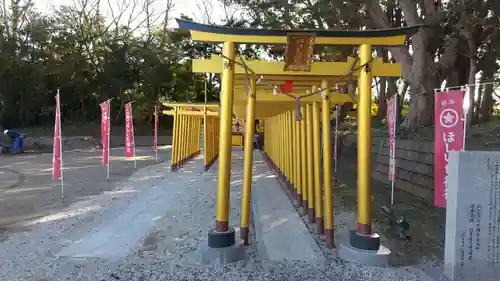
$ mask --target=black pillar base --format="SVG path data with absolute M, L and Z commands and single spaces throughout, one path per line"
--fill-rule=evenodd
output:
M 378 251 L 380 247 L 380 237 L 378 234 L 366 235 L 359 234 L 356 230 L 351 230 L 349 233 L 349 241 L 351 246 L 353 247 L 361 250 Z
M 208 236 L 208 246 L 211 248 L 224 248 L 233 246 L 236 242 L 235 237 L 235 232 L 234 228 L 230 228 L 227 232 L 217 232 L 214 230 L 209 231 Z

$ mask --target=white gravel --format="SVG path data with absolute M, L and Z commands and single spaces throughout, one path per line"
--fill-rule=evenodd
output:
M 17 280 L 123 280 L 127 281 L 140 280 L 232 280 L 287 280 L 364 280 L 405 281 L 418 280 L 417 274 L 408 268 L 387 269 L 346 264 L 334 258 L 323 263 L 311 265 L 301 262 L 286 261 L 281 263 L 274 263 L 258 260 L 255 252 L 257 248 L 254 233 L 248 253 L 249 260 L 226 265 L 211 266 L 199 264 L 201 244 L 206 242 L 208 231 L 213 228 L 215 220 L 216 165 L 207 173 L 193 172 L 202 170 L 199 159 L 197 166 L 192 163 L 187 168 L 190 172 L 168 173 L 169 164 L 165 163 L 139 170 L 129 180 L 116 184 L 116 190 L 70 206 L 64 213 L 44 218 L 26 232 L 13 234 L 0 244 L 0 280 L 12 281 Z M 116 216 L 143 190 L 159 185 L 167 181 L 176 200 L 164 217 L 158 219 L 155 225 L 128 256 L 115 265 L 101 259 L 72 259 L 55 256 L 61 249 L 84 236 L 85 231 L 89 231 Z M 233 152 L 233 169 L 236 173 L 231 180 L 231 214 L 230 225 L 239 225 L 241 178 L 241 152 Z

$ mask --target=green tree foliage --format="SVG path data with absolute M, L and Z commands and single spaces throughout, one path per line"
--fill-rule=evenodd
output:
M 217 99 L 216 78 L 192 74 L 190 58 L 205 56 L 212 51 L 206 46 L 193 46 L 186 31 L 162 29 L 160 25 L 143 32 L 131 27 L 113 23 L 113 19 L 103 19 L 98 10 L 88 11 L 71 6 L 62 6 L 53 13 L 45 14 L 36 11 L 30 1 L 10 0 L 0 13 L 0 124 L 5 127 L 22 127 L 34 125 L 49 124 L 53 122 L 55 95 L 59 88 L 61 96 L 62 110 L 65 122 L 80 123 L 99 120 L 99 103 L 109 98 L 114 98 L 113 109 L 118 115 L 111 118 L 115 122 L 122 122 L 123 118 L 122 107 L 125 102 L 135 101 L 134 114 L 138 121 L 145 121 L 151 118 L 154 105 L 162 98 L 173 101 L 203 101 L 205 87 L 207 83 L 209 101 Z

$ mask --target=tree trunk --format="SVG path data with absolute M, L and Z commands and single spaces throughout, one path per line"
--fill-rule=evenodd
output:
M 397 113 L 396 134 L 400 135 L 401 126 L 404 121 L 403 118 L 403 110 L 405 98 L 409 88 L 409 85 L 406 81 L 403 86 L 403 88 L 400 94 L 399 95 L 397 109 Z M 398 94 L 397 91 L 396 79 L 392 79 L 392 84 L 396 87 L 395 94 Z M 390 88 L 391 82 L 389 85 L 389 90 Z
M 494 89 L 492 84 L 488 84 L 484 85 L 484 91 L 482 100 L 480 117 L 482 122 L 486 122 L 490 120 L 493 112 L 494 102 L 493 97 L 493 93 Z M 485 80 L 489 80 L 490 77 L 485 77 Z
M 87 114 L 85 109 L 85 105 L 83 96 L 80 96 L 80 104 L 81 116 L 84 118 L 81 118 L 83 122 L 87 121 Z
M 383 77 L 379 77 L 380 81 L 379 86 L 380 88 L 378 98 L 378 103 L 377 112 L 376 116 L 381 118 L 386 116 L 387 110 L 387 105 L 386 101 L 387 97 L 386 93 L 387 79 L 388 78 Z
M 466 124 L 467 128 L 471 128 L 474 115 L 475 88 L 476 78 L 475 78 L 477 70 L 477 47 L 471 31 L 462 32 L 463 37 L 466 39 L 468 47 L 469 63 L 469 67 L 468 84 L 471 85 L 468 90 L 469 90 L 469 108 L 467 114 Z
M 423 28 L 411 37 L 412 47 L 412 53 L 405 47 L 391 47 L 389 50 L 393 56 L 402 67 L 402 76 L 411 86 L 412 91 L 410 101 L 409 111 L 406 119 L 402 126 L 406 127 L 411 130 L 415 130 L 421 127 L 432 124 L 434 119 L 434 89 L 438 87 L 440 83 L 451 69 L 455 62 L 458 53 L 456 48 L 459 42 L 457 37 L 450 38 L 441 55 L 438 62 L 435 61 L 435 55 L 437 50 L 440 46 L 436 44 L 441 36 L 441 28 Z M 428 23 L 432 23 L 439 18 L 439 13 L 436 6 L 431 5 L 426 5 L 424 10 L 420 9 L 426 14 L 423 17 L 419 15 L 419 10 L 415 1 L 411 0 L 400 0 L 398 3 L 407 25 L 415 25 Z M 367 12 L 375 26 L 379 28 L 391 28 L 390 21 L 382 8 L 380 1 L 374 0 L 365 0 Z
M 492 42 L 486 45 L 483 57 L 480 62 L 480 69 L 482 72 L 481 79 L 481 83 L 490 82 L 495 80 L 495 75 L 498 70 L 498 65 L 496 61 L 496 44 Z M 479 121 L 483 122 L 487 122 L 491 119 L 493 112 L 495 102 L 493 98 L 494 88 L 494 84 L 484 84 L 481 99 L 477 100 L 480 104 L 479 115 Z
M 377 117 L 385 117 L 387 112 L 387 102 L 386 104 L 387 96 L 387 82 L 388 78 L 384 77 L 379 77 L 380 81 L 379 86 L 380 88 L 378 98 Z M 388 51 L 382 48 L 378 48 L 377 51 L 378 56 L 382 58 L 384 62 L 388 62 Z
M 395 95 L 397 95 L 399 91 L 397 84 L 397 82 L 398 78 L 388 78 L 387 81 L 387 92 L 386 96 L 389 97 Z M 406 92 L 408 87 L 406 84 L 403 89 L 403 96 Z
M 473 124 L 477 124 L 479 122 L 479 118 L 481 106 L 482 95 L 484 91 L 484 85 L 480 85 L 478 88 L 477 95 L 478 95 L 476 101 L 475 99 L 474 107 Z
M 433 124 L 434 118 L 434 89 L 437 88 L 437 83 L 431 80 L 426 80 L 419 83 L 416 87 L 412 84 L 410 95 L 409 108 L 408 113 L 402 126 L 409 129 L 410 131 L 414 131 L 426 125 Z

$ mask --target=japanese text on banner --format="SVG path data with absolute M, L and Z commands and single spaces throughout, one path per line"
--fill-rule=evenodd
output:
M 396 163 L 395 162 L 396 138 L 396 131 L 397 101 L 397 97 L 396 95 L 387 100 L 387 121 L 389 136 L 389 162 L 388 177 L 391 182 L 394 179 Z
M 463 108 L 464 91 L 457 91 L 453 91 L 439 92 L 435 93 L 435 144 L 434 167 L 434 188 L 435 186 L 434 203 L 436 207 L 446 207 L 446 195 L 448 183 L 448 151 L 459 151 L 463 150 L 464 127 Z
M 109 100 L 100 104 L 101 114 L 101 141 L 103 149 L 102 154 L 102 167 L 106 167 L 109 163 L 109 124 L 110 104 L 110 100 Z
M 126 156 L 129 157 L 134 157 L 134 145 L 133 126 L 132 105 L 131 103 L 127 103 L 126 105 L 125 103 L 125 148 Z
M 60 99 L 60 97 L 58 93 L 55 98 L 56 102 L 56 107 L 55 122 L 54 129 L 53 152 L 53 167 L 52 180 L 61 180 L 61 123 Z

